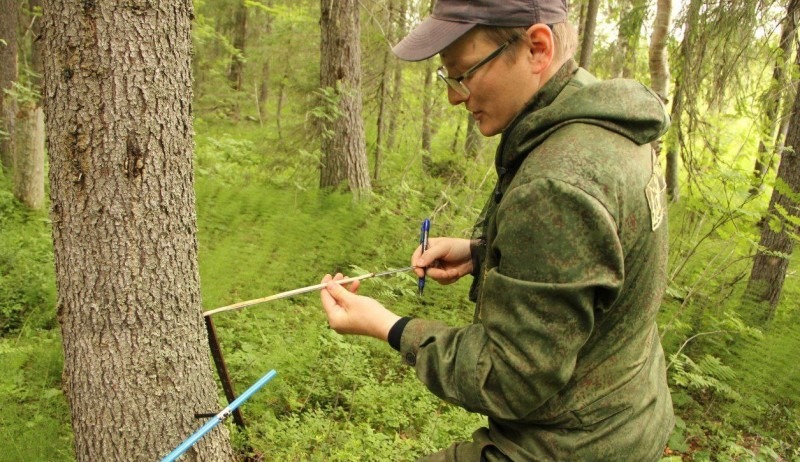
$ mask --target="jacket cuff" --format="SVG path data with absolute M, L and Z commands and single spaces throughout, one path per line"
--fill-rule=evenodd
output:
M 472 276 L 478 276 L 480 273 L 486 246 L 487 242 L 485 238 L 482 237 L 478 239 L 474 239 L 470 241 L 470 255 L 472 262 Z
M 394 324 L 391 328 L 388 334 L 388 342 L 390 346 L 394 349 L 399 352 L 400 351 L 401 341 L 402 335 L 408 322 L 413 318 L 409 317 L 403 317 Z

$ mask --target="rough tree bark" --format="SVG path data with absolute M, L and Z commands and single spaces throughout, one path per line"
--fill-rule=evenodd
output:
M 198 412 L 210 412 L 219 408 L 217 388 L 210 364 L 207 338 L 202 320 L 197 250 L 193 165 L 190 64 L 192 3 L 187 0 L 160 1 L 52 0 L 45 3 L 45 110 L 48 129 L 54 251 L 58 294 L 58 318 L 62 332 L 64 355 L 63 385 L 70 404 L 76 456 L 78 461 L 157 460 L 170 452 L 201 424 L 193 415 Z M 234 458 L 225 427 L 220 425 L 187 452 L 184 461 L 222 461 Z
M 337 107 L 332 112 L 333 120 L 323 122 L 326 126 L 323 130 L 322 145 L 323 160 L 320 169 L 320 184 L 322 188 L 338 187 L 345 184 L 349 190 L 358 195 L 369 193 L 371 186 L 367 163 L 365 133 L 362 116 L 360 24 L 357 0 L 345 0 L 341 1 L 321 0 L 321 54 L 320 81 L 321 87 L 333 89 L 338 100 Z
M 13 83 L 17 81 L 18 75 L 17 59 L 18 49 L 18 40 L 17 35 L 19 2 L 15 0 L 0 0 L 0 41 L 0 78 L 0 130 L 4 131 L 10 138 L 0 137 L 0 166 L 6 169 L 11 169 L 13 162 L 13 155 L 14 151 L 13 144 L 14 123 L 16 111 L 15 102 L 5 94 L 5 90 L 11 89 Z
M 786 141 L 787 149 L 782 152 L 777 174 L 776 185 L 772 194 L 767 214 L 762 229 L 759 249 L 755 257 L 751 274 L 745 294 L 745 299 L 760 302 L 766 302 L 766 307 L 760 318 L 766 322 L 773 318 L 779 301 L 789 265 L 790 257 L 793 251 L 794 241 L 800 234 L 800 228 L 797 224 L 800 220 L 800 97 L 796 96 L 793 105 Z M 798 49 L 796 61 L 800 66 L 800 49 Z

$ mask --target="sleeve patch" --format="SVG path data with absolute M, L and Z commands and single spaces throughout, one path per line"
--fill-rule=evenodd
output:
M 665 214 L 666 190 L 666 184 L 657 158 L 654 151 L 652 154 L 652 171 L 650 179 L 645 189 L 645 192 L 650 213 L 651 223 L 651 228 L 653 231 L 657 230 L 664 220 Z

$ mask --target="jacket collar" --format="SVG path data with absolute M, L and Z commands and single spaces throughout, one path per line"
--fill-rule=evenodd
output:
M 509 168 L 516 168 L 516 159 L 510 158 L 504 160 L 503 149 L 508 139 L 510 138 L 520 121 L 530 114 L 548 106 L 554 101 L 571 80 L 578 68 L 577 63 L 570 57 L 545 84 L 540 90 L 535 93 L 520 112 L 503 132 L 495 161 L 498 172 L 502 176 Z

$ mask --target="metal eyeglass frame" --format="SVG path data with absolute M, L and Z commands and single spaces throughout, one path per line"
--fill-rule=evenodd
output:
M 471 67 L 458 77 L 448 77 L 444 66 L 439 67 L 437 70 L 437 76 L 447 84 L 451 88 L 462 96 L 467 98 L 470 94 L 470 90 L 463 84 L 463 80 L 469 77 L 473 74 L 480 68 L 491 61 L 502 53 L 514 40 L 513 38 L 508 40 L 487 56 L 476 64 Z

